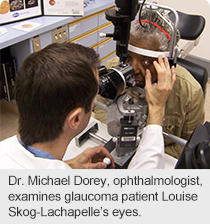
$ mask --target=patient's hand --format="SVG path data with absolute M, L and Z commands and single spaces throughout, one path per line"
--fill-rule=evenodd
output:
M 157 85 L 152 85 L 151 80 L 151 73 L 147 68 L 146 72 L 146 76 L 145 79 L 146 83 L 145 88 L 146 94 L 146 98 L 148 103 L 149 109 L 147 124 L 156 124 L 162 126 L 163 119 L 165 114 L 165 105 L 169 95 L 174 85 L 176 79 L 175 68 L 173 65 L 171 69 L 167 58 L 163 59 L 161 55 L 159 55 L 158 60 L 158 62 L 154 61 L 154 66 L 157 72 L 158 77 L 157 78 L 158 80 Z

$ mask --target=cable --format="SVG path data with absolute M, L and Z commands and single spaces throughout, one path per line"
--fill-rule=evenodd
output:
M 139 15 L 139 22 L 141 26 L 145 28 L 147 26 L 144 26 L 141 22 L 141 15 L 144 4 L 146 0 L 143 0 L 143 3 L 141 5 Z

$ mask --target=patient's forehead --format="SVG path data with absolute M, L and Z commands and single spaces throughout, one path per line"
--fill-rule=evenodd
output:
M 129 44 L 133 45 L 137 47 L 149 50 L 158 51 L 159 44 L 158 42 L 155 38 L 149 39 L 138 39 L 131 35 L 130 34 Z

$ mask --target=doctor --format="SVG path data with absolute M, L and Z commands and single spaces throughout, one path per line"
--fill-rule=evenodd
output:
M 28 56 L 21 66 L 16 79 L 15 88 L 15 95 L 19 113 L 19 134 L 0 142 L 0 169 L 67 169 L 71 168 L 80 169 L 101 169 L 108 167 L 103 161 L 104 157 L 109 157 L 111 161 L 111 168 L 115 168 L 113 159 L 109 153 L 103 146 L 99 146 L 87 149 L 77 157 L 67 161 L 63 161 L 62 159 L 71 140 L 83 130 L 88 124 L 91 114 L 94 100 L 98 92 L 98 71 L 99 59 L 94 50 L 80 45 L 67 42 L 69 43 L 52 44 L 41 50 Z M 149 114 L 146 128 L 144 129 L 143 136 L 135 156 L 130 163 L 129 168 L 164 168 L 164 146 L 162 132 L 162 125 L 164 114 L 165 103 L 172 88 L 176 77 L 174 68 L 170 69 L 167 59 L 164 59 L 160 56 L 154 65 L 158 71 L 158 82 L 156 87 L 151 84 L 151 73 L 147 70 L 145 91 L 149 107 Z

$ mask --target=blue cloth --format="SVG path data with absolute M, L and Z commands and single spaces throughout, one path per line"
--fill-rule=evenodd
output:
M 38 157 L 50 159 L 56 159 L 54 156 L 49 153 L 44 151 L 31 146 L 25 146 L 25 144 L 18 138 L 19 143 L 26 149 L 32 153 L 35 157 Z

